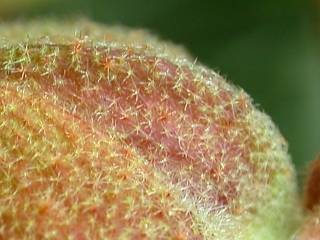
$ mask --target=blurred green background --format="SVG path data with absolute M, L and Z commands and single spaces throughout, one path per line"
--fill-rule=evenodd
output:
M 289 143 L 293 160 L 297 167 L 299 180 L 303 179 L 308 161 L 313 160 L 320 149 L 320 0 L 268 0 L 262 1 L 256 0 L 226 1 L 164 0 L 159 1 L 149 0 L 81 0 L 77 1 L 59 0 L 0 0 L 0 16 L 1 20 L 22 19 L 42 16 L 63 17 L 85 16 L 96 21 L 111 24 L 120 24 L 135 27 L 148 29 L 162 38 L 183 45 L 201 62 L 217 71 L 228 79 L 241 86 L 254 98 L 260 109 L 268 113 L 279 127 Z

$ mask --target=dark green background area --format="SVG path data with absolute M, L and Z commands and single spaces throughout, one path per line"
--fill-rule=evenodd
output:
M 290 152 L 297 167 L 300 180 L 304 173 L 307 162 L 314 158 L 320 150 L 320 21 L 319 13 L 320 9 L 320 2 L 289 0 L 267 0 L 263 1 L 255 0 L 224 1 L 213 0 L 209 1 L 193 0 L 176 1 L 164 0 L 159 1 L 149 0 L 117 0 L 113 1 L 93 0 L 67 1 L 56 0 L 45 4 L 33 6 L 32 8 L 18 10 L 5 18 L 27 18 L 37 16 L 85 16 L 96 21 L 111 24 L 120 24 L 135 27 L 148 29 L 162 38 L 184 45 L 198 60 L 244 88 L 255 100 L 260 109 L 270 114 L 290 144 Z

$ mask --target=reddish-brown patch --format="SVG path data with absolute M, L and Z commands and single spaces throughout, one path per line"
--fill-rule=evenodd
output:
M 252 109 L 251 101 L 244 93 L 237 96 L 219 80 L 213 83 L 217 90 L 213 93 L 203 81 L 197 81 L 195 73 L 187 66 L 179 66 L 168 60 L 152 56 L 144 56 L 143 50 L 112 48 L 91 48 L 77 41 L 70 45 L 53 45 L 60 49 L 59 54 L 55 60 L 56 65 L 49 75 L 41 74 L 41 69 L 47 61 L 47 56 L 39 56 L 39 45 L 29 46 L 29 54 L 34 61 L 29 64 L 30 71 L 24 70 L 23 74 L 18 70 L 8 73 L 0 72 L 3 77 L 10 79 L 21 79 L 26 75 L 40 84 L 44 94 L 58 96 L 58 103 L 66 106 L 66 110 L 73 113 L 75 117 L 89 121 L 102 131 L 111 127 L 124 134 L 127 143 L 137 148 L 143 156 L 164 172 L 170 174 L 173 183 L 180 182 L 193 195 L 203 194 L 198 190 L 206 188 L 208 181 L 217 188 L 205 190 L 206 194 L 206 201 L 226 205 L 238 196 L 239 191 L 237 179 L 244 175 L 253 174 L 255 167 L 249 163 L 249 153 L 262 147 L 254 145 L 256 141 L 251 135 L 246 116 Z M 206 73 L 201 77 L 212 78 L 211 74 Z M 33 71 L 32 65 L 40 67 L 38 71 Z M 55 84 L 55 80 L 60 80 L 63 84 Z M 100 54 L 99 58 L 95 58 L 95 51 Z M 16 66 L 19 70 L 22 66 Z
M 320 153 L 317 158 L 312 162 L 311 163 L 309 168 L 308 175 L 305 185 L 304 204 L 305 208 L 309 210 L 313 210 L 315 206 L 319 205 L 320 203 Z

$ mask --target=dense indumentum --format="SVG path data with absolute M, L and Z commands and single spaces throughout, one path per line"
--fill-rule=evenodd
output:
M 1 177 L 0 220 L 4 225 L 4 237 L 13 234 L 21 236 L 38 225 L 37 234 L 52 234 L 52 238 L 59 236 L 71 236 L 84 238 L 86 234 L 98 238 L 102 236 L 117 236 L 126 229 L 125 234 L 134 238 L 155 238 L 161 232 L 163 238 L 228 238 L 246 232 L 237 221 L 250 222 L 265 206 L 278 208 L 278 197 L 284 201 L 291 197 L 294 181 L 286 150 L 286 144 L 269 119 L 254 108 L 249 97 L 241 90 L 231 85 L 211 70 L 182 58 L 167 57 L 159 48 L 143 44 L 130 44 L 114 41 L 111 36 L 109 41 L 99 42 L 84 38 L 69 41 L 31 40 L 17 44 L 5 43 L 0 50 L 0 85 L 1 89 L 0 102 L 0 140 Z M 25 218 L 29 212 L 33 214 L 33 223 Z M 289 182 L 288 189 L 280 189 L 283 182 Z M 102 233 L 92 231 L 98 226 Z M 115 213 L 108 218 L 109 211 Z M 106 222 L 109 228 L 102 227 Z M 15 207 L 5 208 L 10 204 Z M 289 210 L 292 203 L 288 203 Z

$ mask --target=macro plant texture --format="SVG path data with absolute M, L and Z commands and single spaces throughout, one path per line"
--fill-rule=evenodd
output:
M 256 109 L 250 97 L 241 89 L 231 84 L 213 71 L 194 61 L 184 49 L 162 41 L 143 31 L 124 28 L 103 26 L 82 20 L 67 23 L 45 20 L 26 23 L 10 23 L 1 25 L 0 56 L 0 239 L 243 239 L 290 239 L 299 218 L 297 203 L 295 175 L 287 150 L 287 144 L 268 116 Z

